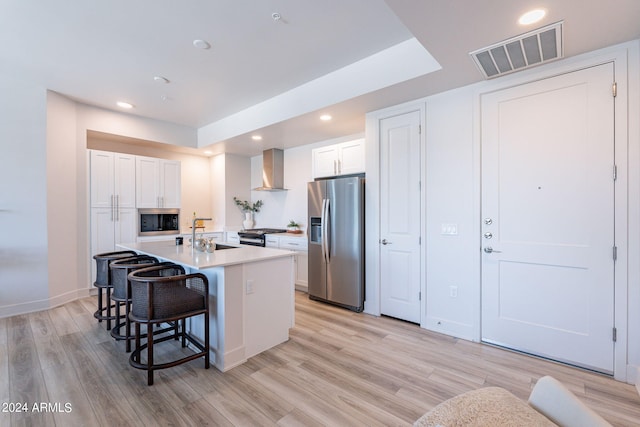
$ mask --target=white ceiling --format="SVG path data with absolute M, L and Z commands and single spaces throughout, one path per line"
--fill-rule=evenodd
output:
M 566 57 L 640 37 L 640 1 L 636 0 L 482 0 L 334 0 L 312 1 L 288 0 L 68 0 L 61 2 L 34 0 L 2 0 L 0 14 L 0 73 L 15 73 L 82 103 L 117 110 L 115 102 L 122 99 L 136 105 L 130 113 L 200 129 L 198 147 L 253 156 L 270 147 L 286 148 L 364 131 L 364 113 L 478 81 L 482 78 L 467 53 L 533 29 L 517 25 L 518 15 L 534 7 L 545 7 L 549 13 L 537 27 L 564 19 L 564 41 Z M 424 54 L 401 49 L 415 38 Z M 200 38 L 212 44 L 209 50 L 196 49 L 191 42 Z M 322 124 L 317 117 L 327 111 L 335 119 Z M 250 140 L 253 131 L 264 135 L 261 144 Z M 375 60 L 381 51 L 389 53 L 394 60 Z M 169 84 L 154 82 L 154 75 L 168 78 Z M 279 22 L 271 19 L 274 12 L 282 14 Z M 362 77 L 354 80 L 351 71 Z

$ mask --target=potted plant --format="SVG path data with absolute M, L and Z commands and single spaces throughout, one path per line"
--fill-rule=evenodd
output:
M 250 229 L 254 227 L 255 222 L 253 218 L 253 214 L 259 211 L 263 204 L 262 200 L 259 200 L 253 203 L 251 203 L 245 200 L 241 200 L 234 196 L 233 200 L 235 203 L 245 215 L 245 220 L 243 221 L 243 225 L 244 229 Z
M 298 234 L 301 233 L 300 226 L 295 220 L 290 220 L 290 221 L 287 226 L 287 228 L 289 232 Z

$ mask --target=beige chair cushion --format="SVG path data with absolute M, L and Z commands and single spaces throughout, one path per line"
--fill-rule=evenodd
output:
M 510 426 L 517 427 L 538 427 L 557 426 L 555 424 L 521 400 L 506 390 L 498 387 L 489 387 L 470 391 L 452 398 L 438 405 L 415 422 L 414 427 L 434 427 L 438 426 L 451 427 L 461 426 L 478 427 Z

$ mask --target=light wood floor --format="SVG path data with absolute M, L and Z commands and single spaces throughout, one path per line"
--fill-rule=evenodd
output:
M 289 341 L 256 357 L 224 374 L 213 368 L 205 371 L 201 360 L 157 373 L 155 385 L 147 388 L 145 373 L 129 367 L 123 342 L 116 343 L 92 315 L 96 304 L 92 297 L 43 312 L 0 319 L 0 410 L 10 409 L 8 403 L 27 403 L 29 413 L 0 412 L 0 426 L 56 426 L 195 425 L 370 426 L 396 426 L 409 425 L 436 404 L 459 393 L 486 386 L 500 385 L 525 400 L 537 379 L 545 375 L 552 375 L 564 383 L 579 397 L 614 425 L 626 426 L 640 425 L 640 399 L 634 387 L 596 374 L 483 345 L 460 340 L 426 331 L 414 325 L 387 318 L 377 318 L 310 301 L 302 294 L 296 293 L 296 324 Z M 33 413 L 33 404 L 49 404 L 46 411 Z

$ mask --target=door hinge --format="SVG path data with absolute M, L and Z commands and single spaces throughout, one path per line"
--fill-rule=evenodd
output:
M 612 85 L 612 93 L 613 97 L 616 97 L 617 95 L 617 84 L 615 81 Z
M 418 133 L 421 134 L 422 133 L 421 128 L 421 123 L 418 127 Z
M 617 328 L 615 327 L 613 327 L 612 334 L 613 342 L 616 342 L 617 340 Z
M 419 245 L 421 245 L 421 236 L 419 236 Z
M 418 298 L 420 302 L 421 300 L 421 291 L 419 291 L 419 298 Z
M 613 246 L 613 260 L 616 261 L 617 259 L 617 246 Z
M 613 168 L 613 179 L 614 181 L 617 180 L 617 165 L 614 165 Z

